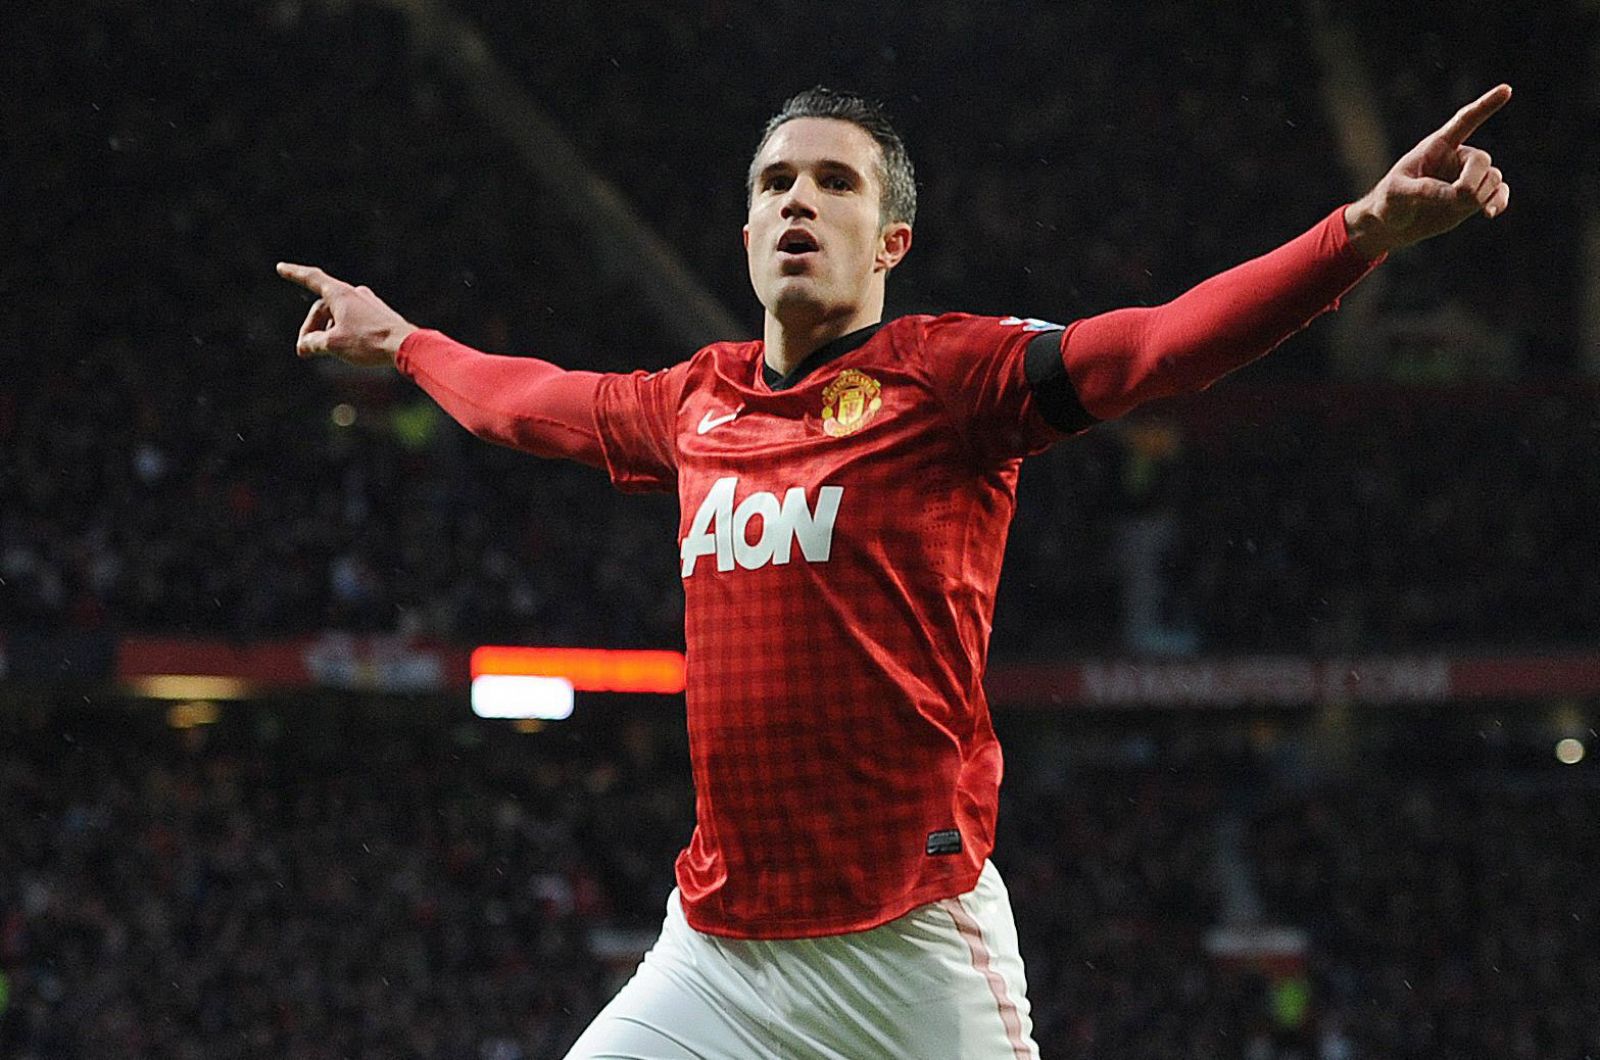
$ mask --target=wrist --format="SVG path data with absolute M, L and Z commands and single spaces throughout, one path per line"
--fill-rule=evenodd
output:
M 1369 201 L 1365 197 L 1347 206 L 1344 211 L 1344 219 L 1348 241 L 1354 249 L 1369 260 L 1377 260 L 1399 246 Z
M 409 336 L 420 330 L 418 327 L 402 320 L 400 324 L 390 329 L 381 347 L 388 356 L 391 362 L 396 361 L 402 345 Z

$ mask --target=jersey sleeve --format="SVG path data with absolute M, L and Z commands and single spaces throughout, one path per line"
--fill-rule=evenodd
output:
M 1211 277 L 1168 303 L 1159 306 L 1122 309 L 1077 321 L 1064 335 L 1056 366 L 1040 362 L 1038 368 L 1057 388 L 1071 389 L 1076 406 L 1094 419 L 1110 419 L 1150 400 L 1204 389 L 1227 374 L 1272 350 L 1324 312 L 1337 308 L 1340 297 L 1384 259 L 1367 259 L 1350 244 L 1341 206 L 1309 231 L 1265 254 Z
M 405 338 L 395 361 L 399 369 L 432 396 L 446 412 L 479 438 L 542 456 L 565 458 L 604 468 L 620 490 L 636 492 L 672 489 L 676 480 L 676 414 L 690 362 L 661 371 L 626 374 L 568 370 L 535 358 L 490 354 L 468 347 L 438 332 L 424 329 Z
M 970 448 L 983 459 L 1000 460 L 1035 454 L 1078 427 L 1073 424 L 1053 425 L 1042 414 L 1028 374 L 1029 348 L 1038 341 L 1059 351 L 1063 326 L 1044 321 L 1014 317 L 1000 318 L 954 313 L 926 319 L 921 337 L 920 355 L 928 380 Z
M 1058 437 L 1119 416 L 1150 400 L 1204 389 L 1231 372 L 1270 351 L 1321 314 L 1336 308 L 1342 295 L 1385 259 L 1364 258 L 1350 243 L 1341 207 L 1308 231 L 1275 249 L 1210 278 L 1162 306 L 1122 309 L 1079 320 L 1066 329 L 1037 320 L 953 315 L 936 318 L 927 326 L 925 353 L 960 428 L 970 434 L 976 448 L 1004 456 L 1029 455 Z
M 677 485 L 677 419 L 692 362 L 687 361 L 663 370 L 602 376 L 596 393 L 595 420 L 605 464 L 614 486 L 624 492 L 672 491 Z
M 544 457 L 569 459 L 599 467 L 604 462 L 594 418 L 597 387 L 602 376 L 596 372 L 566 370 L 537 358 L 488 354 L 465 345 L 437 331 L 423 328 L 405 337 L 396 356 L 396 367 L 420 386 L 454 419 L 479 438 Z

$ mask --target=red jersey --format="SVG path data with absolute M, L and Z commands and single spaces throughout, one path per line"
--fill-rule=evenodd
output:
M 536 359 L 482 354 L 431 331 L 417 331 L 403 342 L 396 362 L 463 424 L 484 438 L 529 451 L 603 465 L 623 490 L 676 490 L 680 500 L 680 567 L 686 594 L 687 705 L 698 824 L 676 867 L 688 922 L 705 933 L 764 938 L 815 936 L 871 928 L 924 903 L 971 890 L 993 845 L 1001 761 L 981 682 L 1019 462 L 1063 435 L 1157 397 L 1202 388 L 1304 327 L 1374 266 L 1351 248 L 1340 209 L 1288 244 L 1212 278 L 1164 306 L 1112 311 L 1059 328 L 1039 321 L 962 315 L 906 317 L 843 337 L 815 352 L 787 380 L 767 381 L 761 342 L 715 343 L 672 369 L 627 375 L 566 371 Z
M 932 900 L 971 890 L 992 847 L 1002 764 L 981 682 L 1020 458 L 1061 436 L 1038 416 L 1024 372 L 1024 352 L 1039 327 L 1031 322 L 955 315 L 902 318 L 831 343 L 801 365 L 791 386 L 776 390 L 763 379 L 763 343 L 718 343 L 665 372 L 607 377 L 599 387 L 595 420 L 611 477 L 622 490 L 676 489 L 680 502 L 680 567 L 686 599 L 687 710 L 698 825 L 676 868 L 686 917 L 702 931 L 746 937 L 821 935 L 870 928 Z

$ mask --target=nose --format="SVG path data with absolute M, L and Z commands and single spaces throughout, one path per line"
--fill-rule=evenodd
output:
M 816 209 L 814 204 L 815 184 L 809 177 L 802 175 L 793 181 L 783 199 L 781 207 L 781 215 L 784 219 L 816 217 Z

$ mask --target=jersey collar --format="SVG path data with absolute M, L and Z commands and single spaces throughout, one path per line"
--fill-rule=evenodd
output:
M 762 359 L 761 364 L 762 378 L 771 391 L 786 391 L 822 365 L 859 348 L 872 338 L 883 325 L 881 321 L 838 337 L 819 347 L 810 354 L 787 375 L 780 374 Z

